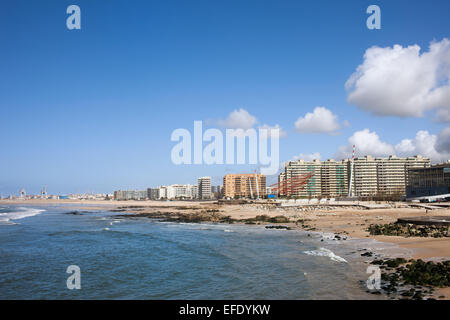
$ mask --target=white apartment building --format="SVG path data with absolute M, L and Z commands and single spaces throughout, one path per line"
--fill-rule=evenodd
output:
M 202 177 L 198 178 L 198 199 L 203 200 L 210 199 L 212 198 L 211 183 L 211 177 Z
M 408 178 L 408 169 L 417 168 L 423 168 L 430 167 L 430 159 L 419 155 L 414 157 L 398 157 L 394 155 L 386 158 L 375 158 L 368 155 L 364 157 L 354 159 L 353 182 L 353 195 L 361 197 L 379 195 L 405 195 Z M 349 160 L 349 167 L 351 167 L 351 161 Z
M 188 184 L 185 185 L 181 184 L 173 184 L 175 185 L 165 186 L 160 186 L 159 189 L 159 199 L 196 199 L 198 191 L 197 190 L 197 186 Z

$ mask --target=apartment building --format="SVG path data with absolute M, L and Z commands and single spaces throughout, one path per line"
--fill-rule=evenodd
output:
M 348 159 L 340 161 L 331 160 L 323 161 L 316 160 L 312 161 L 307 161 L 301 160 L 288 162 L 285 167 L 285 170 L 279 175 L 280 195 L 289 197 L 316 198 L 330 198 L 347 196 L 348 192 L 351 172 L 353 172 L 352 187 L 352 196 L 365 197 L 384 195 L 404 195 L 408 179 L 408 170 L 414 168 L 422 168 L 430 166 L 430 159 L 419 156 L 403 158 L 392 156 L 385 158 L 377 158 L 367 155 L 367 156 L 354 159 L 352 171 L 352 161 Z
M 262 197 L 266 195 L 266 176 L 262 174 L 226 174 L 223 179 L 224 193 L 224 197 L 229 198 L 253 198 Z
M 193 185 L 187 184 L 186 185 L 180 184 L 176 184 L 168 186 L 161 186 L 157 188 L 148 188 L 147 191 L 148 198 L 152 200 L 169 199 L 196 199 L 198 195 L 198 190 L 197 185 Z
M 352 195 L 362 197 L 373 196 L 377 195 L 378 189 L 377 163 L 376 159 L 369 155 L 361 158 L 355 158 L 353 168 L 353 178 Z M 348 171 L 350 175 L 351 160 L 346 160 L 349 168 Z
M 348 195 L 349 173 L 349 168 L 346 161 L 336 161 L 331 159 L 326 161 L 322 162 L 320 170 L 321 192 L 321 197 L 331 198 L 340 197 Z
M 344 161 L 339 161 L 329 160 L 325 161 L 315 160 L 311 161 L 300 160 L 288 162 L 285 167 L 285 171 L 279 175 L 280 194 L 284 196 L 292 196 L 305 198 L 334 197 L 345 196 L 348 192 L 348 164 Z
M 114 192 L 114 199 L 117 200 L 146 200 L 147 198 L 147 191 L 145 190 L 119 190 Z
M 353 194 L 360 197 L 390 195 L 406 195 L 406 186 L 408 182 L 408 170 L 415 168 L 423 168 L 430 167 L 430 159 L 419 155 L 414 157 L 407 157 L 403 158 L 395 156 L 390 156 L 386 158 L 374 158 L 369 155 L 361 158 L 355 158 L 354 162 L 353 179 Z M 351 161 L 349 161 L 349 168 L 351 165 Z
M 197 184 L 198 190 L 198 199 L 202 200 L 211 199 L 212 197 L 211 178 L 212 177 L 201 177 L 199 178 L 198 179 L 198 186 Z
M 147 198 L 151 200 L 156 200 L 160 199 L 160 188 L 148 188 L 147 191 Z
M 197 198 L 197 195 L 198 191 L 197 186 L 195 186 L 188 184 L 184 185 L 180 184 L 173 184 L 175 185 L 167 186 L 165 187 L 166 191 L 166 198 L 169 199 L 193 199 Z

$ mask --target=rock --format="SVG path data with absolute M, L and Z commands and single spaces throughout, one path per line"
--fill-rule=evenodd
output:
M 280 229 L 289 230 L 292 229 L 287 226 L 277 226 L 269 225 L 264 227 L 267 229 Z
M 78 211 L 69 211 L 71 212 L 67 212 L 64 214 L 77 215 L 81 215 L 83 214 Z

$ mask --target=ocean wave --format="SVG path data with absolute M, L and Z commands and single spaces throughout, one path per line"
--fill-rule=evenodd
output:
M 0 224 L 6 224 L 10 225 L 13 224 L 17 224 L 11 221 L 12 220 L 17 220 L 37 215 L 47 210 L 41 209 L 18 207 L 19 211 L 15 211 L 0 213 Z
M 348 263 L 347 262 L 344 258 L 343 258 L 335 254 L 330 250 L 322 247 L 317 250 L 304 251 L 305 254 L 315 256 L 321 256 L 328 257 L 332 260 L 338 262 Z

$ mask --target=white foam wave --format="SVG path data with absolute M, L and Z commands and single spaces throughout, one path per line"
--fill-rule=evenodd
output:
M 322 247 L 317 250 L 304 251 L 305 254 L 315 256 L 321 256 L 328 257 L 332 260 L 338 262 L 348 263 L 347 262 L 344 258 L 343 258 L 335 254 L 330 250 Z
M 31 208 L 19 207 L 19 211 L 15 211 L 0 213 L 0 224 L 17 224 L 13 222 L 10 220 L 17 220 L 37 215 L 47 210 Z

